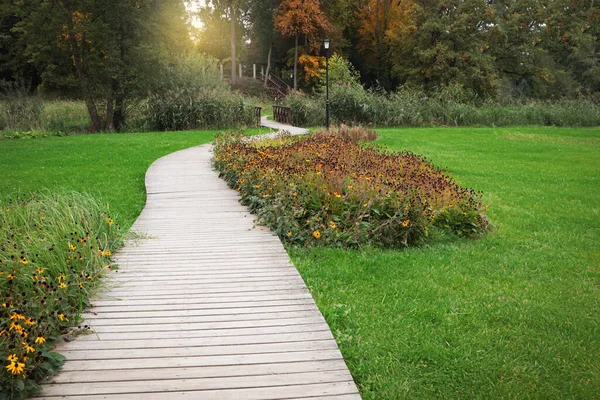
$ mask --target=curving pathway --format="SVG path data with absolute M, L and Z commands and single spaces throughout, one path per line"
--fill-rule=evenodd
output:
M 62 371 L 43 387 L 42 398 L 143 400 L 162 399 L 361 399 L 329 329 L 300 276 L 292 264 L 279 239 L 266 228 L 254 225 L 252 215 L 238 203 L 237 193 L 220 180 L 210 164 L 210 146 L 206 145 L 180 151 L 157 160 L 146 174 L 147 204 L 134 226 L 135 231 L 149 235 L 148 239 L 126 245 L 115 258 L 121 269 L 109 279 L 110 290 L 84 316 L 96 334 L 81 336 L 74 341 L 60 345 L 58 350 L 68 358 Z

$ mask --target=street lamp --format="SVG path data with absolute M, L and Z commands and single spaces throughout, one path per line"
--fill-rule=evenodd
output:
M 330 42 L 329 38 L 325 38 L 323 43 L 324 45 L 326 61 L 326 129 L 329 130 L 330 124 L 330 112 L 329 93 L 328 70 L 328 62 L 329 54 Z

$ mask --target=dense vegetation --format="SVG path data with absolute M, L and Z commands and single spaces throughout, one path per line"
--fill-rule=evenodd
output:
M 600 104 L 591 100 L 581 99 L 540 102 L 529 100 L 508 102 L 503 104 L 491 100 L 483 101 L 477 98 L 464 98 L 459 88 L 451 88 L 428 95 L 419 91 L 402 90 L 395 93 L 377 93 L 371 90 L 366 90 L 361 86 L 335 85 L 330 88 L 330 108 L 331 122 L 336 123 L 373 125 L 378 127 L 439 125 L 448 126 L 486 126 L 537 125 L 560 126 L 600 126 Z M 300 93 L 293 93 L 286 97 L 285 102 L 292 110 L 292 123 L 297 126 L 323 126 L 325 122 L 325 97 L 323 93 L 311 96 Z
M 115 224 L 113 217 L 90 196 L 73 193 L 65 195 L 35 194 L 5 197 L 0 200 L 0 351 L 2 357 L 2 369 L 0 373 L 0 386 L 8 398 L 18 398 L 36 388 L 36 382 L 54 372 L 63 360 L 59 354 L 52 352 L 53 342 L 71 325 L 79 322 L 79 314 L 89 303 L 89 296 L 98 285 L 102 276 L 112 268 L 110 257 L 120 242 L 120 231 Z
M 273 230 L 285 242 L 306 245 L 318 245 L 340 247 L 355 247 L 367 244 L 389 247 L 403 247 L 421 243 L 438 229 L 462 236 L 477 236 L 485 232 L 489 225 L 483 207 L 475 193 L 459 186 L 445 173 L 432 165 L 425 159 L 409 152 L 392 154 L 370 147 L 364 147 L 337 132 L 320 131 L 307 138 L 283 138 L 278 142 L 244 141 L 242 136 L 222 135 L 216 139 L 214 164 L 229 185 L 239 191 L 243 202 L 259 216 L 259 220 Z
M 459 0 L 218 0 L 186 3 L 200 8 L 196 15 L 188 12 L 182 1 L 79 0 L 64 2 L 46 0 L 37 2 L 5 2 L 0 5 L 0 81 L 15 82 L 30 93 L 41 92 L 44 96 L 83 99 L 89 118 L 89 131 L 103 130 L 217 128 L 226 125 L 248 125 L 250 111 L 246 102 L 219 84 L 222 65 L 232 87 L 239 88 L 238 66 L 246 76 L 251 75 L 250 64 L 258 64 L 261 70 L 293 81 L 293 86 L 308 93 L 322 92 L 325 68 L 321 42 L 326 35 L 331 38 L 332 83 L 353 84 L 352 90 L 338 89 L 332 92 L 333 117 L 340 121 L 386 125 L 457 124 L 472 125 L 539 124 L 576 126 L 596 124 L 600 87 L 600 10 L 597 2 L 577 0 Z M 199 64 L 198 75 L 212 77 L 199 87 L 188 72 Z M 335 75 L 338 64 L 348 65 L 350 74 Z M 197 29 L 190 24 L 191 17 L 198 17 L 203 25 Z M 243 85 L 255 93 L 260 85 Z M 21 129 L 10 121 L 4 125 L 15 130 Z M 424 110 L 415 110 L 415 104 L 424 103 Z M 170 79 L 164 80 L 165 76 L 180 75 L 179 79 Z M 360 85 L 373 90 L 366 93 Z M 582 106 L 581 113 L 572 112 Z

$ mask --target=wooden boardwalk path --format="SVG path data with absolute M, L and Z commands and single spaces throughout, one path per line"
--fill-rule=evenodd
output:
M 227 186 L 210 167 L 210 146 L 200 146 L 177 152 L 156 161 L 146 173 L 147 203 L 133 230 L 149 235 L 148 239 L 129 244 L 118 252 L 116 260 L 121 269 L 108 280 L 110 291 L 94 302 L 85 317 L 96 334 L 81 336 L 74 341 L 60 345 L 58 350 L 68 358 L 62 371 L 43 387 L 41 398 L 145 400 L 160 399 L 360 399 L 357 389 L 328 327 L 278 238 L 265 228 L 253 226 L 253 217 L 238 201 L 237 193 Z

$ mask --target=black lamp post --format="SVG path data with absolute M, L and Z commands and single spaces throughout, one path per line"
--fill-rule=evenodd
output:
M 324 43 L 325 54 L 326 60 L 326 129 L 329 130 L 330 124 L 330 112 L 329 93 L 328 70 L 328 62 L 329 54 L 330 40 L 327 38 L 325 38 L 323 43 Z

